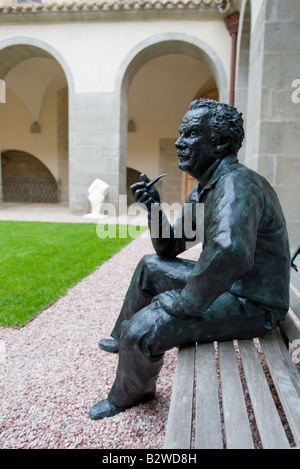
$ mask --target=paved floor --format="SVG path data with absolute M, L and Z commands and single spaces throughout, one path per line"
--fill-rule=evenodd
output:
M 31 221 L 71 222 L 76 223 L 111 223 L 130 224 L 143 226 L 147 226 L 147 213 L 136 205 L 132 207 L 129 213 L 118 217 L 113 217 L 109 216 L 104 218 L 96 219 L 70 213 L 69 206 L 64 204 L 47 204 L 37 203 L 33 204 L 29 203 L 17 203 L 11 202 L 9 203 L 4 203 L 2 208 L 0 210 L 0 220 Z

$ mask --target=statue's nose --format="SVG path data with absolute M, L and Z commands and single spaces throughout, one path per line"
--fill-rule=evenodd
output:
M 175 143 L 175 147 L 179 149 L 184 147 L 185 145 L 184 140 L 182 136 L 181 135 Z

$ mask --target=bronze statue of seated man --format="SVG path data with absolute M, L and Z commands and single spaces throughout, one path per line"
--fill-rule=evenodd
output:
M 261 176 L 238 162 L 237 155 L 244 137 L 242 114 L 229 105 L 206 99 L 200 99 L 192 103 L 180 126 L 180 136 L 176 143 L 179 168 L 194 177 L 198 182 L 188 196 L 187 203 L 194 207 L 200 203 L 204 203 L 204 236 L 202 250 L 199 259 L 195 262 L 177 258 L 178 254 L 184 252 L 190 239 L 175 236 L 174 225 L 184 224 L 184 212 L 170 229 L 170 236 L 164 236 L 162 225 L 166 226 L 166 216 L 160 208 L 159 194 L 153 186 L 147 187 L 148 178 L 143 174 L 140 181 L 132 186 L 136 201 L 145 205 L 148 209 L 150 232 L 158 222 L 161 228 L 159 237 L 153 237 L 152 241 L 156 254 L 145 256 L 138 265 L 132 279 L 119 316 L 110 338 L 99 341 L 100 348 L 112 352 L 120 352 L 115 381 L 106 399 L 100 401 L 91 408 L 89 416 L 96 420 L 115 415 L 154 396 L 157 378 L 163 363 L 164 352 L 178 345 L 194 342 L 210 342 L 215 340 L 246 339 L 264 335 L 284 319 L 289 307 L 290 252 L 285 220 L 276 194 L 267 181 Z M 197 217 L 192 219 L 192 223 L 197 224 Z

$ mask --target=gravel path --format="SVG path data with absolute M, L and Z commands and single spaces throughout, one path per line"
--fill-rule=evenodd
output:
M 114 380 L 118 356 L 99 350 L 98 339 L 109 336 L 121 306 L 133 272 L 139 260 L 144 254 L 153 252 L 148 236 L 143 234 L 90 275 L 84 279 L 22 329 L 0 328 L 0 448 L 46 448 L 51 449 L 74 448 L 104 448 L 108 449 L 149 448 L 157 449 L 162 447 L 175 367 L 177 349 L 168 352 L 158 381 L 157 396 L 152 400 L 111 418 L 95 422 L 89 419 L 87 410 L 101 398 L 105 398 Z M 196 256 L 192 249 L 190 259 Z

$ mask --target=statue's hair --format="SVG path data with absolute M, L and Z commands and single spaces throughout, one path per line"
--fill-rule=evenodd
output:
M 202 98 L 192 102 L 190 105 L 190 110 L 194 110 L 202 108 L 206 109 L 208 111 L 209 125 L 211 133 L 211 139 L 214 144 L 221 144 L 227 142 L 229 137 L 230 143 L 227 149 L 234 154 L 237 154 L 242 145 L 244 137 L 244 133 L 242 113 L 232 106 L 227 104 L 212 100 L 210 99 Z

